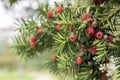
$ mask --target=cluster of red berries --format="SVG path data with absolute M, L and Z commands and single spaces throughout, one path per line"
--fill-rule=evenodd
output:
M 104 37 L 104 33 L 101 31 L 99 31 L 95 32 L 95 29 L 91 26 L 87 28 L 86 31 L 89 36 L 92 36 L 98 39 L 103 39 Z M 108 41 L 109 41 L 109 40 L 108 39 Z
M 83 59 L 81 57 L 77 57 L 76 60 L 75 60 L 77 65 L 81 65 L 83 63 Z M 57 60 L 57 56 L 56 55 L 52 55 L 54 56 L 51 56 L 51 60 L 54 62 L 58 61 Z M 102 79 L 106 79 L 107 77 L 106 73 L 102 73 L 104 74 L 101 74 Z
M 81 21 L 85 21 L 86 20 L 91 23 L 93 21 L 91 17 L 88 13 L 84 14 L 80 19 Z
M 31 48 L 36 48 L 36 42 L 38 41 L 38 37 L 36 36 L 32 36 L 30 39 L 30 44 Z M 41 35 L 41 33 L 42 35 L 44 31 L 43 28 L 39 28 L 37 32 L 37 33 Z
M 58 6 L 56 9 L 56 13 L 62 13 L 63 11 L 63 10 L 62 6 Z M 53 12 L 52 11 L 48 11 L 47 14 L 47 18 L 50 19 L 53 17 Z M 60 31 L 60 30 L 62 26 L 59 24 L 56 25 L 56 30 L 59 31 Z
M 31 48 L 36 48 L 36 44 L 38 40 L 38 37 L 36 36 L 32 36 L 30 39 L 30 44 Z M 60 6 L 59 5 L 56 9 L 56 13 L 62 13 L 63 12 L 63 8 Z M 47 14 L 47 18 L 50 19 L 53 17 L 53 12 L 52 11 L 48 11 Z M 39 28 L 37 32 L 37 33 L 41 35 L 41 33 L 42 35 L 44 31 L 43 28 Z M 57 56 L 53 55 L 51 58 L 54 63 L 57 59 Z M 61 29 L 61 25 L 59 24 L 56 25 L 56 30 L 59 31 Z
M 62 6 L 58 6 L 56 9 L 56 13 L 62 13 L 63 11 L 63 10 Z M 53 12 L 52 11 L 48 11 L 47 14 L 47 18 L 50 19 L 53 17 Z
M 81 63 L 82 65 L 83 61 L 81 57 L 77 57 L 76 60 L 76 64 L 80 65 Z M 52 57 L 51 55 L 51 59 L 53 62 L 57 61 L 57 57 L 58 56 L 54 55 Z
M 95 29 L 97 26 L 98 25 L 94 25 L 94 27 L 92 21 L 93 23 L 93 21 L 89 14 L 87 13 L 83 15 L 83 16 L 79 19 L 83 21 L 87 20 L 87 22 L 92 23 L 92 24 L 91 26 L 87 27 L 86 31 L 88 35 L 94 38 L 102 40 L 103 38 L 104 40 L 104 37 L 105 33 L 101 31 L 95 31 Z M 71 42 L 75 42 L 77 39 L 77 35 L 75 34 L 71 34 L 70 36 L 70 40 Z M 97 47 L 95 46 L 91 46 L 90 48 L 90 52 L 93 54 L 95 54 L 97 51 Z M 113 36 L 109 34 L 108 36 L 107 34 L 107 40 L 108 42 L 112 42 L 113 40 Z M 82 50 L 84 54 L 84 52 L 86 51 Z M 74 29 L 73 27 L 72 32 Z
M 94 38 L 102 40 L 103 38 L 104 40 L 104 37 L 105 33 L 101 31 L 97 31 L 96 33 L 94 28 L 90 26 L 91 27 L 88 27 L 86 31 L 88 35 Z M 108 42 L 112 42 L 114 37 L 112 35 L 108 34 L 107 36 L 107 40 Z M 90 48 L 90 52 L 94 54 L 97 52 L 97 50 L 96 52 L 97 47 L 93 46 Z
M 91 23 L 93 24 L 89 27 L 87 27 L 86 31 L 89 36 L 94 38 L 102 40 L 103 38 L 104 40 L 105 33 L 102 31 L 95 31 L 96 26 L 97 27 L 96 23 L 95 25 L 92 23 L 93 21 L 89 14 L 84 14 L 81 18 L 80 20 L 82 21 L 86 21 L 85 20 L 90 23 Z M 75 34 L 71 34 L 70 36 L 70 40 L 71 42 L 75 42 L 77 39 L 77 35 Z M 91 46 L 89 50 L 90 50 L 90 53 L 95 54 L 97 51 L 97 47 L 95 46 Z M 83 62 L 82 56 L 81 58 L 80 56 L 76 58 L 76 64 L 81 65 Z M 107 36 L 107 40 L 108 42 L 112 42 L 114 37 L 112 35 L 108 34 Z M 104 79 L 108 78 L 107 77 L 106 73 L 102 74 L 101 73 L 101 77 Z M 83 49 L 81 49 L 82 54 L 84 55 L 85 54 L 85 50 Z M 105 62 L 109 62 L 109 59 L 105 58 Z M 84 46 L 84 45 L 83 44 L 83 46 Z
M 98 26 L 95 24 L 93 24 L 93 20 L 89 14 L 87 13 L 83 15 L 80 19 L 82 21 L 86 21 L 91 24 L 92 22 L 92 25 L 88 27 L 87 27 L 86 31 L 89 36 L 94 38 L 102 40 L 103 38 L 104 40 L 104 37 L 105 33 L 101 31 L 97 31 L 96 33 L 95 28 Z M 35 48 L 35 43 L 37 42 L 38 38 L 36 37 L 31 37 L 31 47 L 34 48 Z M 71 42 L 76 42 L 77 40 L 77 34 L 71 34 L 69 38 Z M 75 60 L 77 65 L 81 65 L 83 62 L 83 61 L 82 57 L 78 56 Z M 90 52 L 93 54 L 95 54 L 97 51 L 97 47 L 95 46 L 91 46 L 90 48 Z M 63 11 L 63 10 L 62 6 L 58 6 L 56 9 L 56 13 L 62 13 Z M 50 19 L 53 17 L 53 12 L 52 11 L 48 11 L 47 14 L 47 18 Z M 101 4 L 105 1 L 103 0 L 93 0 L 94 3 L 99 4 Z M 107 42 L 112 42 L 113 40 L 113 36 L 112 35 L 108 35 L 107 40 L 109 41 Z M 56 55 L 52 55 L 54 56 L 51 56 L 51 60 L 54 62 L 58 61 L 57 60 L 57 56 Z M 57 31 L 60 31 L 62 27 L 60 24 L 57 24 L 55 27 Z M 70 26 L 68 28 L 69 31 L 74 32 L 74 28 Z M 105 79 L 107 78 L 106 74 L 102 74 L 101 76 L 104 80 Z M 44 33 L 43 32 L 43 29 L 39 29 L 38 32 L 40 34 Z M 84 48 L 83 50 L 82 48 L 81 50 L 84 55 L 85 51 Z
M 76 60 L 76 64 L 80 65 L 84 62 L 83 61 L 82 57 L 77 57 Z M 101 76 L 102 79 L 106 79 L 107 77 L 106 73 L 102 73 Z
M 80 19 L 82 21 L 86 21 L 93 24 L 90 25 L 92 26 L 87 27 L 86 31 L 89 36 L 94 38 L 102 40 L 103 38 L 104 40 L 105 33 L 102 31 L 96 31 L 95 28 L 97 27 L 97 23 L 93 22 L 93 20 L 89 14 L 87 13 L 83 15 Z M 90 48 L 90 52 L 93 54 L 95 54 L 97 51 L 97 47 L 95 46 L 91 46 Z M 108 34 L 107 36 L 107 40 L 108 42 L 112 42 L 114 37 L 112 35 Z M 74 42 L 76 41 L 77 37 L 76 35 L 71 35 L 70 38 L 71 41 Z M 84 53 L 85 52 L 82 48 L 82 52 Z

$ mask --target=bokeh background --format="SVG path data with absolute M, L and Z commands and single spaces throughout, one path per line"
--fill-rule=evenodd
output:
M 0 0 L 0 80 L 58 80 L 59 77 L 52 74 L 48 72 L 48 70 L 44 68 L 44 58 L 45 58 L 47 54 L 46 53 L 48 52 L 45 52 L 41 55 L 32 59 L 27 60 L 27 61 L 22 59 L 17 55 L 16 55 L 15 51 L 12 47 L 13 43 L 13 40 L 14 36 L 18 33 L 14 30 L 18 27 L 15 23 L 16 23 L 16 19 L 21 18 L 27 18 L 25 17 L 29 16 L 34 13 L 34 10 L 37 9 L 38 5 L 37 7 L 38 2 L 42 3 L 43 4 L 47 1 L 49 2 L 51 6 L 54 6 L 54 1 L 60 2 L 64 1 L 62 0 L 29 0 L 23 0 L 12 6 L 10 6 L 9 1 L 10 0 Z

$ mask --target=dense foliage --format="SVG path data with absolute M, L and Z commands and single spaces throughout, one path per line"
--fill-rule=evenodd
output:
M 50 7 L 48 2 L 46 5 L 41 5 L 41 3 L 32 18 L 30 17 L 27 19 L 21 19 L 20 24 L 20 28 L 16 29 L 19 33 L 20 34 L 15 37 L 15 43 L 14 47 L 16 48 L 17 52 L 21 57 L 26 58 L 30 58 L 35 56 L 39 56 L 40 53 L 47 49 L 49 49 L 49 53 L 47 53 L 52 55 L 50 59 L 48 59 L 48 63 L 46 63 L 48 67 L 49 67 L 51 72 L 53 72 L 57 74 L 65 74 L 65 79 L 68 80 L 114 80 L 119 80 L 120 74 L 120 49 L 119 51 L 120 45 L 120 37 L 119 33 L 120 27 L 120 1 L 118 0 L 75 0 L 71 2 L 65 1 L 65 2 L 61 4 L 55 3 L 54 9 Z M 111 58 L 116 63 L 114 63 L 117 67 L 117 72 L 115 72 L 115 76 L 111 75 L 107 75 L 108 73 L 108 67 L 107 65 L 111 62 Z M 13 3 L 13 0 L 10 0 L 11 3 Z

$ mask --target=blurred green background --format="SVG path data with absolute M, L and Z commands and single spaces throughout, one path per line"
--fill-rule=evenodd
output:
M 25 60 L 21 58 L 17 55 L 16 54 L 14 49 L 12 47 L 11 49 L 11 44 L 7 42 L 7 39 L 4 39 L 0 41 L 0 80 L 58 80 L 57 77 L 49 72 L 48 69 L 46 69 L 44 65 L 45 65 L 45 61 L 46 61 L 48 57 L 46 56 L 49 56 L 47 52 L 48 51 L 46 51 L 39 56 L 40 57 L 35 57 L 31 59 Z
M 47 70 L 44 66 L 44 64 L 47 58 L 46 56 L 48 56 L 47 51 L 42 54 L 38 57 L 35 57 L 31 59 L 26 60 L 22 59 L 17 55 L 15 54 L 15 50 L 11 48 L 11 44 L 8 43 L 7 40 L 3 39 L 5 40 L 0 41 L 0 80 L 59 80 L 57 79 L 56 79 L 55 75 L 50 74 L 48 70 L 48 68 Z

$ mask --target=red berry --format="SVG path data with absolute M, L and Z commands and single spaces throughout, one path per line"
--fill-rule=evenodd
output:
M 39 39 L 35 36 L 34 36 L 30 38 L 30 40 L 33 44 L 34 43 Z
M 86 19 L 90 18 L 90 16 L 87 12 L 85 15 L 84 13 L 84 18 Z
M 97 51 L 95 46 L 91 46 L 93 47 L 90 47 L 90 52 L 93 54 L 95 54 Z
M 54 56 L 51 56 L 51 59 L 54 63 L 57 59 L 57 56 L 56 55 L 52 55 Z
M 112 42 L 113 40 L 113 36 L 112 35 L 108 35 L 108 39 L 107 37 L 108 42 Z
M 86 14 L 84 14 L 81 18 L 82 21 L 87 20 L 87 19 L 91 17 L 90 16 L 87 12 Z
M 56 12 L 59 13 L 61 13 L 63 10 L 61 6 L 60 6 L 56 8 Z
M 87 21 L 91 23 L 93 21 L 92 18 L 88 18 Z
M 39 28 L 38 30 L 38 34 L 43 34 L 43 32 L 44 32 L 42 28 Z
M 87 31 L 87 34 L 91 36 L 94 35 L 95 32 L 93 27 L 89 26 L 91 27 L 88 27 L 86 31 Z
M 49 19 L 52 18 L 53 14 L 52 11 L 48 11 L 47 14 L 47 16 Z
M 57 24 L 59 25 L 56 25 L 56 29 L 58 32 L 61 28 L 61 25 Z
M 104 79 L 108 78 L 107 77 L 107 75 L 105 73 L 100 76 Z
M 96 33 L 96 38 L 101 39 L 103 39 L 104 35 L 105 34 L 101 31 L 100 31 Z
M 74 27 L 69 26 L 68 29 L 69 31 L 74 32 Z
M 77 57 L 76 60 L 76 64 L 80 65 L 80 63 L 81 65 L 83 61 L 81 57 Z
M 30 47 L 32 48 L 36 48 L 36 44 L 34 42 L 30 42 Z
M 70 37 L 70 41 L 73 42 L 75 42 L 77 39 L 77 35 L 76 34 L 72 34 Z

